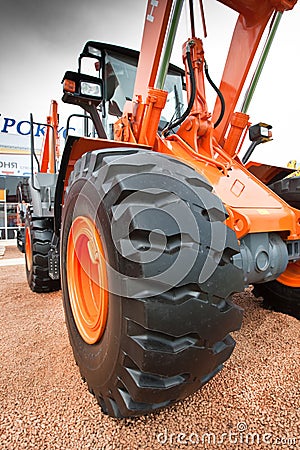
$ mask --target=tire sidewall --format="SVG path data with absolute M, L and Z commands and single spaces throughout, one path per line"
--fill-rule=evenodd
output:
M 81 369 L 81 374 L 84 378 L 88 378 L 90 383 L 94 386 L 98 386 L 105 390 L 105 386 L 112 378 L 119 354 L 122 329 L 122 319 L 121 302 L 120 297 L 109 292 L 108 310 L 108 314 L 106 326 L 104 333 L 99 342 L 91 345 L 86 343 L 82 338 L 78 331 L 73 315 L 70 302 L 67 279 L 67 262 L 66 260 L 68 239 L 72 222 L 80 215 L 87 217 L 94 222 L 101 236 L 106 236 L 102 241 L 106 259 L 109 265 L 117 266 L 117 262 L 115 256 L 115 249 L 111 238 L 110 223 L 107 211 L 104 204 L 100 199 L 100 195 L 94 185 L 87 180 L 81 179 L 73 183 L 68 193 L 63 212 L 61 236 L 61 269 L 63 300 L 64 307 L 67 326 L 76 362 Z M 86 201 L 77 201 L 83 190 L 87 188 L 87 183 L 89 183 L 89 199 Z M 77 209 L 73 213 L 75 204 Z M 100 206 L 95 208 L 95 204 Z
M 33 263 L 30 268 L 28 267 L 26 249 L 26 240 L 27 230 L 28 228 L 31 240 L 30 252 L 31 252 L 30 258 L 31 256 L 31 261 L 33 261 L 33 245 L 32 238 L 33 240 L 32 231 L 32 225 L 31 216 L 28 212 L 25 219 L 24 236 L 24 244 L 25 262 L 25 266 L 27 281 L 29 286 L 31 286 L 33 281 Z

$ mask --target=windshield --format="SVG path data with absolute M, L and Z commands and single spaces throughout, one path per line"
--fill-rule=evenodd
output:
M 105 72 L 106 98 L 109 104 L 108 109 L 109 115 L 120 117 L 122 113 L 126 100 L 132 100 L 136 73 L 137 59 L 130 57 L 108 53 L 106 57 Z M 172 72 L 167 75 L 164 88 L 168 93 L 166 105 L 162 112 L 160 127 L 162 129 L 169 122 L 175 118 L 179 118 L 184 109 L 183 90 L 182 78 L 181 73 Z

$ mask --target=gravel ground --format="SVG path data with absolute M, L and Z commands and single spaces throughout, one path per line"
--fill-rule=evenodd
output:
M 24 266 L 0 267 L 0 300 L 1 304 L 0 331 L 1 382 L 0 389 L 1 408 L 0 413 L 0 450 L 27 449 L 94 450 L 175 449 L 269 449 L 300 448 L 300 402 L 299 389 L 300 331 L 299 322 L 293 318 L 261 309 L 260 302 L 253 297 L 250 290 L 235 297 L 235 301 L 245 309 L 244 325 L 241 331 L 235 334 L 237 345 L 233 355 L 219 374 L 199 392 L 180 403 L 155 415 L 136 419 L 116 420 L 104 415 L 80 378 L 68 340 L 64 319 L 60 292 L 40 295 L 32 293 L 26 285 Z M 14 258 L 22 255 L 15 249 L 7 247 L 4 258 Z

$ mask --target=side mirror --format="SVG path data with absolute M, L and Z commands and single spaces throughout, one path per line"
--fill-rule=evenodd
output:
M 103 83 L 101 79 L 88 75 L 77 72 L 67 71 L 64 76 L 62 81 L 63 85 L 63 90 L 64 94 L 62 99 L 65 103 L 69 103 L 76 104 L 80 105 L 87 102 L 96 106 L 99 105 L 103 98 Z

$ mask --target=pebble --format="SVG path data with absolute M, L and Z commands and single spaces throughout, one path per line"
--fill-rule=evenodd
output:
M 225 364 L 223 371 L 195 394 L 173 406 L 158 413 L 136 419 L 116 420 L 103 415 L 95 400 L 81 381 L 78 369 L 74 361 L 65 326 L 60 292 L 40 295 L 31 292 L 26 283 L 24 269 L 18 266 L 13 271 L 11 267 L 0 267 L 0 355 L 1 373 L 0 396 L 0 450 L 32 449 L 37 450 L 127 450 L 200 449 L 225 450 L 294 449 L 300 448 L 299 430 L 300 426 L 300 332 L 299 321 L 293 318 L 262 309 L 260 300 L 254 298 L 250 289 L 234 297 L 234 301 L 244 308 L 246 312 L 242 330 L 233 334 L 237 344 L 233 355 Z M 247 443 L 248 433 L 257 433 L 259 442 Z M 268 444 L 262 442 L 270 436 Z

